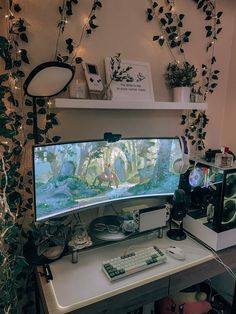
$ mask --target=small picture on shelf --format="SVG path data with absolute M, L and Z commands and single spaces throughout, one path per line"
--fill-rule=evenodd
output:
M 105 65 L 107 86 L 109 87 L 110 97 L 111 99 L 128 100 L 137 100 L 144 101 L 142 100 L 154 101 L 153 89 L 151 73 L 150 67 L 149 63 L 136 61 L 124 60 L 120 59 L 120 54 L 115 55 L 117 56 L 111 57 L 105 57 Z

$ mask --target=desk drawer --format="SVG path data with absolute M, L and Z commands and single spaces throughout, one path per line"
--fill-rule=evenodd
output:
M 153 300 L 157 300 L 162 298 L 168 295 L 169 278 L 165 278 L 157 281 L 158 282 L 153 282 L 120 294 L 110 298 L 82 308 L 75 311 L 69 313 L 72 314 L 95 314 L 93 313 L 100 314 L 123 314 L 136 308 L 140 306 L 140 307 L 153 301 Z

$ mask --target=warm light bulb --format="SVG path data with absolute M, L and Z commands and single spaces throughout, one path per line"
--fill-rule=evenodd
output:
M 88 24 L 89 22 L 89 18 L 87 17 L 85 18 L 84 19 L 84 24 Z

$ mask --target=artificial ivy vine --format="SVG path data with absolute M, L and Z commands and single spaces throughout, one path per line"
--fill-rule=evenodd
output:
M 37 98 L 36 107 L 36 112 L 32 111 L 33 106 L 32 101 L 29 97 L 25 97 L 22 90 L 23 82 L 25 75 L 22 65 L 30 63 L 26 49 L 21 47 L 21 42 L 28 43 L 29 41 L 25 19 L 18 16 L 22 9 L 20 4 L 10 0 L 6 2 L 6 15 L 7 37 L 0 36 L 0 56 L 5 66 L 5 71 L 0 74 L 0 153 L 2 157 L 0 161 L 0 266 L 1 273 L 0 280 L 0 312 L 2 308 L 5 313 L 16 313 L 18 309 L 18 297 L 22 298 L 23 291 L 23 287 L 17 287 L 17 282 L 25 275 L 22 271 L 26 264 L 25 260 L 22 256 L 22 237 L 27 241 L 29 233 L 25 233 L 22 227 L 26 217 L 26 213 L 32 216 L 32 206 L 33 202 L 31 189 L 32 183 L 32 171 L 25 169 L 25 159 L 27 148 L 31 141 L 36 139 L 32 130 L 34 119 L 40 119 L 40 126 L 37 130 L 38 135 L 38 142 L 44 142 L 48 143 L 60 140 L 59 136 L 50 137 L 48 133 L 54 126 L 58 124 L 57 118 L 55 113 L 50 112 L 47 99 L 43 98 Z M 67 23 L 67 18 L 72 15 L 74 6 L 78 4 L 77 0 L 63 1 L 62 5 L 58 8 L 61 19 L 58 25 L 58 35 L 56 45 L 55 59 L 61 62 L 68 62 L 69 56 L 62 57 L 58 51 L 61 37 Z M 77 45 L 73 40 L 67 39 L 66 41 L 69 54 L 80 45 L 85 33 L 89 35 L 99 26 L 95 24 L 96 15 L 95 11 L 102 6 L 101 1 L 93 1 L 92 9 L 89 15 L 88 22 L 83 26 L 81 36 Z M 28 312 L 29 301 L 24 307 L 24 313 Z M 70 61 L 82 62 L 73 56 Z
M 96 18 L 96 13 L 97 9 L 102 8 L 102 1 L 93 0 L 92 6 L 88 15 L 88 17 L 82 28 L 80 36 L 78 42 L 71 38 L 67 38 L 65 41 L 67 50 L 70 55 L 62 55 L 59 51 L 59 44 L 62 36 L 64 32 L 66 26 L 68 22 L 68 18 L 73 15 L 73 6 L 78 4 L 80 2 L 77 0 L 73 0 L 67 1 L 63 0 L 62 5 L 60 5 L 58 9 L 60 16 L 60 20 L 57 25 L 58 29 L 58 35 L 56 43 L 55 57 L 58 61 L 65 62 L 70 62 L 72 65 L 74 62 L 78 64 L 81 63 L 82 59 L 81 57 L 77 57 L 75 52 L 72 56 L 71 55 L 74 51 L 75 49 L 79 48 L 85 35 L 91 35 L 94 30 L 99 27 L 95 22 Z
M 161 47 L 166 44 L 174 61 L 178 64 L 180 57 L 186 63 L 186 58 L 184 48 L 184 44 L 189 42 L 191 37 L 191 31 L 187 30 L 184 30 L 184 21 L 185 15 L 182 13 L 178 14 L 176 10 L 175 0 L 155 1 L 151 0 L 151 6 L 146 11 L 147 20 L 150 21 L 156 19 L 159 27 L 159 34 L 153 35 L 153 41 L 157 41 Z M 220 19 L 223 13 L 222 11 L 217 12 L 215 0 L 192 0 L 197 4 L 197 9 L 202 10 L 205 15 L 205 28 L 207 41 L 206 50 L 208 63 L 202 65 L 201 73 L 202 79 L 201 87 L 200 85 L 197 90 L 193 89 L 194 92 L 201 96 L 205 102 L 208 93 L 213 93 L 218 84 L 217 83 L 220 71 L 214 68 L 216 62 L 216 58 L 214 54 L 214 50 L 215 44 L 218 38 L 218 34 L 222 31 L 221 23 Z M 209 121 L 205 111 L 200 111 L 192 110 L 190 113 L 181 115 L 181 124 L 186 125 L 185 134 L 194 146 L 200 151 L 205 148 L 204 142 L 206 135 L 205 128 Z
M 0 279 L 0 310 L 3 309 L 4 313 L 16 313 L 18 305 L 17 299 L 22 297 L 25 288 L 20 284 L 18 288 L 17 284 L 26 275 L 22 270 L 26 263 L 23 257 L 23 244 L 28 241 L 28 235 L 24 230 L 24 223 L 28 225 L 32 218 L 32 206 L 33 202 L 32 193 L 32 170 L 26 168 L 26 157 L 31 145 L 31 140 L 35 140 L 32 130 L 33 120 L 42 117 L 42 122 L 40 128 L 38 128 L 39 142 L 55 142 L 59 140 L 60 136 L 49 137 L 48 131 L 58 124 L 55 113 L 51 113 L 48 107 L 46 99 L 40 97 L 37 101 L 37 113 L 33 112 L 31 98 L 25 97 L 22 90 L 23 82 L 25 77 L 24 64 L 30 64 L 26 48 L 22 48 L 22 43 L 29 43 L 26 24 L 24 18 L 18 16 L 22 10 L 20 4 L 10 0 L 5 2 L 7 37 L 0 36 L 0 57 L 4 65 L 4 70 L 0 75 L 0 153 L 1 157 L 0 162 L 0 271 L 1 274 Z M 29 299 L 24 308 L 25 314 L 31 305 Z
M 19 242 L 21 235 L 21 230 L 25 214 L 27 207 L 32 208 L 32 202 L 31 191 L 28 184 L 30 179 L 31 173 L 24 173 L 24 152 L 26 141 L 24 130 L 24 114 L 23 101 L 21 92 L 22 80 L 25 74 L 22 68 L 24 63 L 29 63 L 26 49 L 21 48 L 22 42 L 28 43 L 27 31 L 24 19 L 20 18 L 18 14 L 21 10 L 21 5 L 12 1 L 7 1 L 7 12 L 5 16 L 6 20 L 8 37 L 0 36 L 0 56 L 5 66 L 5 70 L 0 74 L 0 134 L 1 138 L 0 147 L 0 225 L 0 288 L 1 292 L 0 297 L 0 305 L 5 313 L 17 313 L 17 299 L 23 292 L 23 288 L 18 287 L 17 284 L 22 276 L 22 269 L 27 265 L 22 255 L 22 248 Z M 26 201 L 22 196 L 28 195 Z
M 173 1 L 167 0 L 167 4 L 166 8 L 158 3 L 158 1 L 151 1 L 151 7 L 148 8 L 146 12 L 147 16 L 147 20 L 150 21 L 156 18 L 160 30 L 159 34 L 153 36 L 153 41 L 158 41 L 159 45 L 162 46 L 166 44 L 169 50 L 171 55 L 175 62 L 179 61 L 175 53 L 179 54 L 183 56 L 184 60 L 186 60 L 184 53 L 184 44 L 188 42 L 192 31 L 184 30 L 184 19 L 185 15 L 181 13 L 182 14 L 177 14 Z

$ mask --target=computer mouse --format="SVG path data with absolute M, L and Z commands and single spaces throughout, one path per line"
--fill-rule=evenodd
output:
M 167 248 L 166 249 L 166 253 L 170 256 L 174 258 L 179 260 L 183 260 L 185 259 L 185 255 L 184 251 L 180 248 L 176 246 L 171 246 Z

